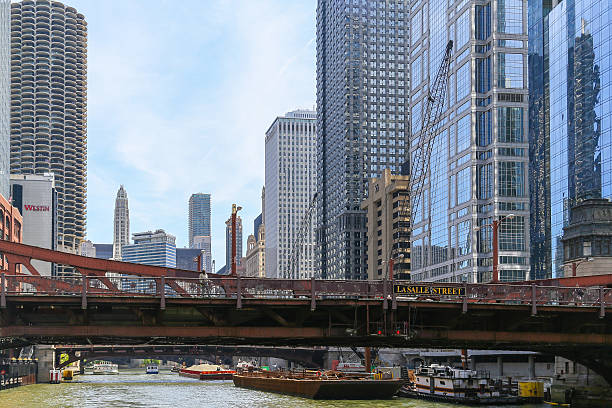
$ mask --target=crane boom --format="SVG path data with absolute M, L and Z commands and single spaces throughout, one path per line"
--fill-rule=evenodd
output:
M 314 210 L 316 203 L 316 199 L 319 193 L 315 193 L 312 198 L 308 208 L 301 222 L 300 228 L 292 250 L 289 262 L 288 268 L 289 274 L 288 278 L 294 279 L 299 278 L 296 274 L 298 266 L 299 254 L 302 248 L 304 240 L 306 235 L 310 229 L 312 214 Z
M 441 125 L 441 120 L 445 103 L 445 97 L 447 92 L 448 76 L 450 65 L 453 42 L 451 39 L 447 44 L 443 58 L 433 83 L 429 89 L 425 107 L 422 110 L 422 125 L 421 130 L 417 137 L 418 139 L 414 148 L 411 152 L 410 163 L 410 183 L 409 181 L 411 201 L 410 205 L 414 212 L 418 210 L 419 202 L 430 168 L 430 164 L 431 154 L 438 129 Z

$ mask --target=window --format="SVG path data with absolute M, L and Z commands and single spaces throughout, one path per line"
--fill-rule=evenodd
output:
M 457 244 L 458 252 L 458 256 L 466 255 L 471 252 L 471 232 L 470 234 L 471 226 L 471 221 L 467 220 L 458 224 L 457 228 L 458 232 L 458 246 Z
M 485 58 L 476 60 L 476 92 L 482 93 L 486 93 L 490 91 L 491 87 L 491 61 L 490 57 Z
M 499 227 L 499 245 L 501 251 L 525 251 L 525 235 L 524 216 L 516 216 L 510 219 L 506 218 L 501 221 Z
M 468 167 L 457 173 L 457 205 L 461 204 L 470 200 L 471 196 L 471 178 L 470 167 Z
M 485 5 L 476 5 L 475 10 L 476 35 L 476 39 L 481 40 L 486 40 L 491 34 L 491 7 L 489 3 Z
M 471 142 L 470 138 L 471 134 L 471 130 L 470 115 L 466 115 L 457 122 L 456 129 L 456 134 L 457 140 L 456 144 L 457 148 L 457 153 L 461 152 L 466 149 L 470 147 Z
M 484 112 L 476 112 L 476 130 L 477 142 L 478 146 L 485 146 L 489 145 L 492 141 L 491 111 L 486 111 Z
M 461 100 L 469 94 L 471 90 L 470 87 L 471 83 L 470 82 L 470 63 L 469 61 L 458 69 L 456 74 L 457 84 L 457 101 Z
M 462 48 L 468 41 L 470 37 L 470 14 L 468 9 L 457 19 L 455 24 L 456 28 L 456 43 L 455 50 Z
M 521 197 L 525 195 L 524 180 L 524 167 L 525 163 L 519 162 L 502 161 L 498 163 L 498 192 L 501 197 Z
M 523 141 L 523 109 L 518 107 L 505 107 L 497 109 L 498 117 L 498 141 L 505 143 L 515 143 Z
M 501 88 L 524 88 L 523 71 L 523 54 L 499 53 L 497 55 L 497 86 Z
M 492 163 L 482 165 L 478 165 L 477 170 L 478 185 L 477 186 L 477 199 L 488 199 L 492 197 Z
M 498 0 L 497 5 L 497 31 L 501 33 L 516 34 L 523 34 L 523 4 L 524 0 Z

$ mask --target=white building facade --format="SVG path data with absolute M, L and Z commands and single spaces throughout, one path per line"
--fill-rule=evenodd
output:
M 130 228 L 129 215 L 128 197 L 123 185 L 121 185 L 117 193 L 114 212 L 114 225 L 113 248 L 113 260 L 122 260 L 122 246 L 129 244 L 129 232 Z
M 13 200 L 13 204 L 20 212 L 23 218 L 23 229 L 22 242 L 25 244 L 48 249 L 56 250 L 58 229 L 57 222 L 57 197 L 53 173 L 43 175 L 12 175 L 10 179 Z M 55 275 L 55 267 L 50 263 L 33 260 L 32 264 L 42 275 L 49 276 Z
M 280 278 L 303 279 L 312 277 L 315 270 L 315 231 L 316 209 L 312 209 L 310 226 L 306 231 L 301 245 L 297 245 L 299 232 L 316 191 L 316 112 L 308 110 L 297 110 L 276 118 L 266 133 L 265 148 L 265 201 L 264 210 L 265 230 L 265 262 L 266 278 Z M 294 249 L 298 251 L 296 267 L 290 272 L 290 259 Z

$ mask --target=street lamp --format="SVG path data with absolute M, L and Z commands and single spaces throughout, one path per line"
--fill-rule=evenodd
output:
M 594 258 L 592 257 L 586 257 L 586 258 L 576 261 L 572 262 L 572 276 L 575 277 L 577 276 L 577 268 L 581 263 L 586 262 L 590 262 L 594 261 Z
M 497 220 L 493 220 L 492 224 L 487 224 L 475 227 L 475 231 L 479 231 L 481 228 L 490 226 L 492 227 L 493 239 L 492 247 L 493 251 L 493 264 L 492 279 L 491 283 L 497 283 L 499 279 L 498 272 L 498 253 L 499 249 L 498 244 L 498 229 L 499 225 L 503 220 L 515 218 L 515 214 L 511 213 Z
M 394 275 L 393 274 L 393 269 L 395 260 L 398 259 L 404 258 L 404 254 L 402 253 L 400 253 L 400 254 L 395 257 L 396 258 L 390 257 L 388 261 L 387 260 L 389 267 L 389 279 L 392 280 L 393 280 Z M 384 260 L 383 263 L 385 262 Z
M 231 275 L 235 277 L 237 273 L 236 270 L 236 220 L 237 212 L 243 208 L 240 206 L 235 205 L 237 204 L 232 204 L 231 224 L 232 232 L 231 265 Z

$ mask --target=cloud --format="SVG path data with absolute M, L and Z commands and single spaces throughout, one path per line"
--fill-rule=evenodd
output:
M 132 231 L 162 228 L 177 236 L 177 243 L 184 246 L 187 241 L 187 199 L 194 192 L 210 192 L 213 200 L 213 256 L 221 267 L 225 258 L 225 223 L 233 201 L 242 205 L 245 236 L 252 231 L 252 221 L 260 212 L 260 197 L 264 176 L 264 133 L 277 116 L 295 108 L 313 107 L 315 100 L 315 2 L 277 0 L 198 2 L 141 1 L 121 2 L 121 7 L 103 2 L 81 0 L 71 4 L 87 17 L 89 25 L 88 80 L 88 139 L 89 146 L 88 237 L 95 242 L 110 242 L 112 238 L 112 208 L 118 184 L 125 184 L 129 196 Z

